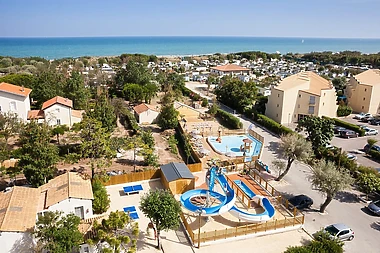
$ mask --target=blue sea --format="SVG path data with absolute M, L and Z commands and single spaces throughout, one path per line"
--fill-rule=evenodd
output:
M 340 39 L 318 38 L 280 38 L 258 37 L 147 37 L 110 37 L 40 38 L 0 38 L 0 55 L 18 57 L 38 56 L 48 59 L 55 59 L 67 57 L 92 56 L 114 56 L 126 53 L 135 53 L 159 55 L 194 55 L 220 53 L 229 53 L 247 51 L 261 51 L 272 53 L 278 51 L 283 54 L 290 52 L 297 53 L 305 53 L 315 51 L 330 51 L 337 52 L 345 50 L 353 50 L 365 53 L 375 53 L 380 52 L 380 39 Z

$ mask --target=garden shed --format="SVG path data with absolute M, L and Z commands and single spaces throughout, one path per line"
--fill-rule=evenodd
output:
M 189 169 L 184 163 L 174 163 L 172 162 L 161 166 L 161 174 L 162 172 L 161 180 L 166 189 L 170 189 L 173 194 L 181 194 L 189 190 L 194 189 L 195 183 L 195 177 Z

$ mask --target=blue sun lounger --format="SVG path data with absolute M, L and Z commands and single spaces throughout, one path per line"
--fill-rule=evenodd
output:
M 134 220 L 139 219 L 139 217 L 135 206 L 127 206 L 129 207 L 125 207 L 123 208 L 124 212 L 128 213 L 131 219 L 132 218 Z
M 140 219 L 139 218 L 138 213 L 136 212 L 131 212 L 133 213 L 129 213 L 130 218 L 134 220 Z
M 125 194 L 138 193 L 143 190 L 143 188 L 141 184 L 138 185 L 128 186 L 123 187 L 123 190 Z

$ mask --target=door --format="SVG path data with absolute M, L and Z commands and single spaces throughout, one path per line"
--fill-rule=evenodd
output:
M 347 240 L 349 235 L 349 230 L 344 230 L 342 231 L 338 234 L 338 238 L 341 240 Z
M 81 218 L 82 219 L 84 219 L 84 210 L 83 206 L 79 207 L 75 207 L 75 215 Z

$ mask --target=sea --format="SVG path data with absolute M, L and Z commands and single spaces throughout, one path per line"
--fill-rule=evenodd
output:
M 125 53 L 136 53 L 163 56 L 182 56 L 201 55 L 219 53 L 231 53 L 247 51 L 261 51 L 271 53 L 277 52 L 284 54 L 289 52 L 296 53 L 303 53 L 321 51 L 327 51 L 338 52 L 346 50 L 357 51 L 364 53 L 376 53 L 380 52 L 380 39 L 351 39 L 329 38 L 290 38 L 268 37 L 193 37 L 143 36 L 138 37 L 66 37 L 32 38 L 8 38 L 0 37 L 0 56 L 25 57 L 36 56 L 48 59 L 56 59 L 68 57 L 93 56 L 116 56 Z

